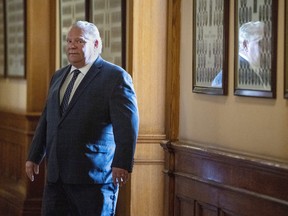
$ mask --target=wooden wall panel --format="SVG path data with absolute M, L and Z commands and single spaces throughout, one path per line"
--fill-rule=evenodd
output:
M 264 216 L 283 216 L 287 215 L 288 209 L 288 162 L 282 161 L 275 161 L 271 159 L 263 158 L 231 152 L 227 152 L 223 150 L 191 145 L 186 145 L 182 143 L 168 143 L 162 146 L 175 158 L 174 164 L 170 164 L 165 172 L 170 174 L 165 177 L 174 179 L 174 191 L 168 191 L 174 194 L 174 199 L 168 204 L 174 206 L 174 216 L 185 215 L 203 216 L 207 215 L 224 216 L 238 216 L 242 215 L 251 216 L 259 215 Z
M 166 104 L 165 111 L 165 127 L 166 139 L 174 141 L 178 139 L 179 131 L 179 115 L 180 77 L 180 51 L 181 9 L 181 0 L 167 0 L 167 43 L 166 78 L 166 87 L 165 104 Z M 164 192 L 164 216 L 172 216 L 174 211 L 174 206 L 169 204 L 174 198 L 174 179 L 171 175 L 170 171 L 166 168 L 174 166 L 174 155 L 169 154 L 169 149 L 166 149 L 165 154 L 165 167 L 164 173 L 171 178 L 164 178 L 164 184 L 166 189 Z M 163 141 L 164 147 L 166 141 Z
M 167 47 L 167 2 L 160 0 L 128 0 L 129 9 L 127 10 L 131 15 L 130 19 L 128 52 L 129 56 L 128 68 L 133 77 L 135 88 L 137 94 L 140 113 L 140 135 L 137 145 L 134 171 L 131 176 L 131 180 L 125 187 L 121 189 L 117 215 L 133 216 L 148 215 L 163 216 L 163 205 L 164 188 L 163 181 L 164 153 L 158 144 L 166 138 L 165 112 L 166 76 L 167 59 L 166 55 Z M 7 174 L 7 178 L 0 177 L 0 211 L 7 212 L 12 215 L 40 215 L 41 200 L 44 180 L 44 167 L 41 168 L 41 175 L 32 185 L 28 180 L 24 172 L 24 167 L 27 151 L 33 135 L 40 113 L 35 114 L 3 112 L 0 111 L 0 151 L 1 170 Z M 55 71 L 57 27 L 56 22 L 56 7 L 59 1 L 43 0 L 39 1 L 27 0 L 27 59 L 27 103 L 26 112 L 41 112 L 44 104 L 51 75 Z M 16 163 L 14 157 L 18 154 Z
M 50 79 L 56 68 L 56 37 L 57 39 L 56 31 L 57 27 L 56 22 L 56 6 L 59 2 L 55 0 L 43 0 L 39 1 L 31 0 L 27 0 L 26 3 L 27 12 L 26 13 L 27 17 L 26 32 L 27 30 L 26 42 L 27 52 L 26 50 L 27 90 L 27 103 L 26 112 L 41 112 L 43 109 L 48 91 Z
M 159 144 L 162 139 L 166 136 L 140 136 L 138 141 L 136 150 L 135 155 L 135 161 L 134 170 L 131 176 L 131 185 L 132 183 L 131 192 L 131 215 L 136 216 L 142 216 L 153 215 L 162 216 L 164 207 L 163 201 L 164 199 L 164 184 L 163 186 L 164 177 L 162 172 L 164 168 L 164 158 L 163 151 Z
M 146 215 L 164 216 L 164 205 L 163 201 L 164 197 L 164 187 L 163 183 L 164 179 L 162 171 L 164 167 L 164 153 L 159 143 L 166 139 L 165 108 L 167 58 L 167 1 L 159 0 L 128 0 L 130 19 L 129 34 L 128 43 L 134 43 L 128 47 L 129 60 L 128 67 L 129 71 L 132 75 L 138 102 L 140 118 L 139 136 L 136 148 L 134 169 L 131 177 L 130 186 L 130 201 L 126 205 L 126 209 L 131 210 L 127 213 L 118 215 L 133 216 L 148 216 Z
M 39 118 L 40 113 L 13 113 L 0 111 L 0 117 L 1 121 L 0 130 L 0 215 L 40 215 L 41 200 L 44 181 L 44 167 L 42 167 L 41 173 L 37 176 L 37 180 L 31 184 L 25 174 L 25 162 L 26 160 L 28 147 L 30 143 Z

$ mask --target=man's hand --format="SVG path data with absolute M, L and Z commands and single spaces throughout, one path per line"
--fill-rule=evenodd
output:
M 27 161 L 25 165 L 25 167 L 26 173 L 29 179 L 33 182 L 34 180 L 34 174 L 38 175 L 39 173 L 39 165 L 34 163 L 35 162 L 29 161 Z
M 124 169 L 113 167 L 112 168 L 112 173 L 113 181 L 116 186 L 118 183 L 120 187 L 127 183 L 128 179 L 128 171 Z

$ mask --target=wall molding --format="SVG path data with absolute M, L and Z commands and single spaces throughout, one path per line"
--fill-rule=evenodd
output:
M 142 144 L 149 144 L 149 143 L 153 144 L 157 143 L 158 146 L 160 142 L 166 139 L 166 135 L 164 134 L 139 134 L 137 143 Z
M 173 195 L 168 205 L 172 205 L 174 210 L 170 215 L 185 215 L 194 211 L 194 216 L 207 215 L 202 212 L 210 212 L 209 214 L 217 216 L 228 215 L 242 215 L 281 216 L 287 215 L 288 209 L 288 162 L 259 156 L 228 151 L 228 150 L 204 146 L 200 144 L 188 145 L 182 142 L 167 142 L 162 144 L 166 156 L 164 173 L 166 178 L 175 184 L 169 190 Z

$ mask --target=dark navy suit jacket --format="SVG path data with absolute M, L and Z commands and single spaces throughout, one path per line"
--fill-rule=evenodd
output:
M 99 56 L 85 76 L 78 87 L 65 113 L 61 117 L 60 110 L 60 101 L 59 94 L 61 86 L 70 70 L 71 64 L 57 71 L 53 76 L 51 81 L 46 105 L 40 119 L 33 139 L 28 157 L 29 160 L 39 164 L 46 155 L 47 161 L 47 182 L 56 182 L 60 176 L 63 183 L 76 184 L 95 183 L 100 184 L 112 182 L 112 167 L 116 167 L 125 169 L 131 172 L 133 165 L 133 159 L 138 132 L 138 112 L 136 98 L 131 78 L 129 74 L 120 67 L 105 61 Z

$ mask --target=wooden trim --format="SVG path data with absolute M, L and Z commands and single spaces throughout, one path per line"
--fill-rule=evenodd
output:
M 172 148 L 171 147 L 171 142 L 169 141 L 164 141 L 160 144 L 164 150 L 165 160 L 163 174 L 165 175 L 164 182 L 165 191 L 164 192 L 164 215 L 170 216 L 174 216 L 174 210 L 176 206 L 176 200 L 174 200 L 175 196 L 175 179 L 174 175 L 175 163 L 175 159 Z
M 126 0 L 126 35 L 126 40 L 125 38 L 126 44 L 126 49 L 125 47 L 126 53 L 125 51 L 126 59 L 126 64 L 125 62 L 126 67 L 126 71 L 133 77 L 133 45 L 134 47 L 133 35 L 134 31 L 133 26 L 133 1 L 135 0 Z
M 167 65 L 166 96 L 166 131 L 167 139 L 172 140 L 177 140 L 179 131 L 179 112 L 180 80 L 179 65 L 180 67 L 180 36 L 181 14 L 180 10 L 181 8 L 181 0 L 168 0 L 167 27 Z
M 138 140 L 137 143 L 142 144 L 149 144 L 149 143 L 153 144 L 157 143 L 159 145 L 160 142 L 164 140 L 166 140 L 166 135 L 164 134 L 141 134 L 138 136 Z
M 166 77 L 166 100 L 165 117 L 166 121 L 165 125 L 166 137 L 167 140 L 175 141 L 178 139 L 179 129 L 179 108 L 180 86 L 180 74 L 179 70 L 180 66 L 180 41 L 181 11 L 181 0 L 168 0 L 167 13 L 167 62 L 166 66 L 167 70 Z M 174 195 L 175 187 L 175 183 L 173 174 L 174 164 L 174 155 L 170 154 L 169 148 L 164 147 L 170 145 L 170 141 L 162 141 L 161 144 L 164 148 L 165 156 L 165 164 L 163 172 L 165 174 L 164 185 L 165 189 L 164 193 L 164 215 L 173 216 L 174 209 L 174 205 L 170 205 L 174 202 L 175 193 Z
M 202 210 L 211 212 L 215 215 L 241 215 L 282 216 L 287 215 L 288 209 L 288 161 L 282 161 L 269 158 L 260 157 L 256 155 L 250 155 L 237 152 L 231 152 L 224 149 L 209 147 L 198 144 L 188 145 L 185 143 L 177 142 L 162 144 L 162 146 L 174 160 L 166 168 L 165 174 L 174 182 L 174 187 L 170 193 L 174 194 L 174 199 L 170 200 L 169 206 L 174 206 L 174 215 L 183 214 L 194 211 L 196 216 L 201 215 Z
M 40 113 L 13 113 L 6 111 L 0 111 L 0 117 L 1 121 L 0 130 L 0 215 L 26 215 L 40 215 L 41 209 L 41 204 L 44 181 L 44 175 L 45 171 L 43 163 L 41 166 L 41 171 L 35 182 L 29 182 L 25 172 L 25 164 L 28 148 L 31 142 L 37 124 L 40 117 Z
M 47 0 L 35 1 L 28 0 L 26 5 L 27 9 L 26 13 L 27 17 L 26 57 L 27 79 L 27 112 L 38 112 L 42 111 L 45 103 L 51 76 L 55 70 L 56 58 L 55 60 L 56 40 L 56 1 Z
M 133 24 L 133 0 L 126 0 L 126 11 L 125 36 L 125 43 L 126 41 L 125 48 L 125 69 L 133 78 Z M 116 216 L 125 215 L 130 216 L 131 214 L 131 187 L 132 189 L 131 181 L 127 181 L 129 182 L 119 191 L 118 204 L 117 202 Z
M 135 159 L 135 165 L 159 165 L 163 166 L 164 162 L 164 160 L 147 160 L 139 159 Z

